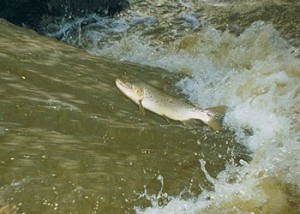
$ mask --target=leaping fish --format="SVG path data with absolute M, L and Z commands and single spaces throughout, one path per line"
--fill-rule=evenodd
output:
M 115 83 L 117 87 L 122 93 L 139 106 L 140 111 L 144 114 L 146 109 L 164 117 L 174 120 L 183 122 L 188 120 L 195 119 L 200 120 L 216 131 L 221 130 L 221 123 L 218 119 L 223 117 L 227 106 L 218 106 L 211 108 L 206 109 L 202 109 L 190 103 L 182 101 L 176 98 L 164 93 L 157 89 L 145 83 L 140 82 L 136 83 L 132 83 L 124 80 L 116 79 Z

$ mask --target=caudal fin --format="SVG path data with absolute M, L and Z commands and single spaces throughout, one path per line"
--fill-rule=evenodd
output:
M 227 108 L 226 106 L 218 106 L 210 108 L 204 110 L 206 110 L 210 113 L 211 117 L 211 118 L 207 123 L 207 125 L 211 127 L 213 130 L 218 131 L 222 128 L 222 121 L 224 117 L 225 113 L 225 112 Z

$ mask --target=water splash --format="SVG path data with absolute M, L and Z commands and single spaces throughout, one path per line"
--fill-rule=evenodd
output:
M 277 209 L 284 211 L 291 206 L 289 191 L 294 188 L 296 196 L 300 188 L 299 153 L 299 114 L 297 108 L 300 104 L 299 93 L 300 89 L 298 84 L 300 76 L 299 71 L 300 64 L 299 60 L 292 52 L 293 47 L 283 40 L 272 25 L 261 22 L 254 23 L 239 36 L 216 30 L 212 26 L 208 26 L 202 31 L 178 40 L 167 48 L 160 46 L 154 47 L 149 45 L 149 41 L 138 35 L 131 35 L 114 44 L 97 52 L 106 55 L 121 59 L 164 68 L 171 72 L 175 72 L 185 76 L 176 84 L 189 98 L 191 102 L 195 102 L 204 107 L 216 105 L 229 105 L 229 110 L 225 117 L 224 126 L 235 131 L 237 141 L 246 146 L 253 152 L 253 159 L 250 163 L 240 166 L 230 165 L 214 180 L 206 174 L 207 179 L 214 183 L 214 191 L 204 191 L 195 202 L 187 201 L 177 198 L 172 200 L 163 208 L 159 206 L 145 210 L 145 213 L 158 212 L 165 213 L 188 206 L 190 211 L 204 210 L 209 213 L 221 209 L 238 212 L 252 212 L 259 211 L 261 206 L 269 204 L 262 212 L 271 212 Z M 236 173 L 234 182 L 230 179 L 232 170 Z M 274 199 L 280 199 L 282 203 L 276 203 Z

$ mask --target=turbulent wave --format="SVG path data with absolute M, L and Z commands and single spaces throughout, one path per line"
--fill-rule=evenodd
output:
M 252 154 L 252 161 L 248 163 L 242 160 L 239 166 L 228 163 L 225 170 L 220 173 L 216 178 L 212 178 L 205 169 L 205 160 L 200 160 L 199 165 L 206 177 L 214 186 L 214 190 L 203 190 L 200 195 L 188 200 L 179 197 L 168 197 L 169 203 L 163 207 L 154 202 L 162 197 L 162 192 L 156 197 L 144 195 L 152 202 L 152 207 L 146 209 L 136 208 L 137 213 L 221 213 L 233 212 L 238 213 L 274 213 L 299 212 L 300 172 L 300 144 L 299 125 L 300 88 L 299 84 L 300 76 L 300 61 L 297 55 L 297 49 L 291 46 L 272 25 L 261 22 L 255 22 L 240 33 L 234 34 L 227 31 L 220 31 L 194 14 L 176 10 L 176 12 L 164 14 L 165 22 L 149 14 L 144 16 L 132 13 L 126 17 L 105 21 L 106 25 L 98 25 L 104 21 L 99 19 L 94 26 L 104 28 L 101 32 L 92 31 L 86 32 L 92 45 L 86 45 L 89 53 L 163 68 L 171 72 L 177 73 L 183 78 L 176 84 L 188 97 L 191 102 L 196 103 L 203 107 L 208 107 L 216 105 L 226 105 L 230 107 L 225 117 L 224 126 L 234 131 L 238 142 L 248 147 Z M 166 30 L 161 33 L 156 25 L 160 26 L 169 21 L 172 17 L 177 17 L 170 22 L 172 26 L 162 26 Z M 188 9 L 193 6 L 184 0 L 178 3 Z M 115 37 L 108 36 L 107 32 L 117 33 Z M 135 27 L 142 24 L 143 28 Z M 168 5 L 171 9 L 175 7 Z M 129 30 L 134 26 L 134 30 Z
M 230 165 L 213 180 L 214 191 L 203 191 L 197 200 L 187 201 L 175 198 L 164 208 L 157 206 L 140 212 L 153 213 L 170 213 L 192 213 L 196 211 L 213 212 L 224 208 L 224 212 L 235 211 L 241 212 L 252 211 L 264 213 L 269 212 L 285 211 L 293 205 L 293 196 L 298 195 L 300 188 L 299 154 L 300 150 L 299 139 L 299 121 L 300 89 L 299 84 L 300 74 L 299 70 L 300 61 L 293 53 L 293 47 L 287 43 L 271 25 L 260 22 L 254 23 L 239 36 L 217 30 L 212 26 L 207 26 L 201 31 L 177 40 L 167 47 L 149 45 L 149 41 L 141 36 L 131 35 L 123 38 L 118 42 L 94 53 L 113 57 L 142 64 L 161 67 L 171 72 L 176 72 L 184 76 L 177 84 L 191 101 L 205 107 L 216 105 L 228 105 L 230 109 L 225 118 L 224 125 L 235 131 L 238 142 L 247 146 L 253 153 L 253 160 L 240 166 Z M 290 193 L 291 189 L 295 190 L 292 197 Z M 202 170 L 206 169 L 202 163 Z

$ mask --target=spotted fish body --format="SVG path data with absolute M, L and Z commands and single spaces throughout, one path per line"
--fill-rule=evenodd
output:
M 226 108 L 225 106 L 220 106 L 207 109 L 202 109 L 187 102 L 182 101 L 176 98 L 164 93 L 157 89 L 145 83 L 132 83 L 118 79 L 116 79 L 116 85 L 120 91 L 135 103 L 139 105 L 140 109 L 143 113 L 145 108 L 146 109 L 169 119 L 180 121 L 184 122 L 189 120 L 194 119 L 200 120 L 209 126 L 214 130 L 217 131 L 221 129 L 221 123 L 216 118 L 222 117 Z

